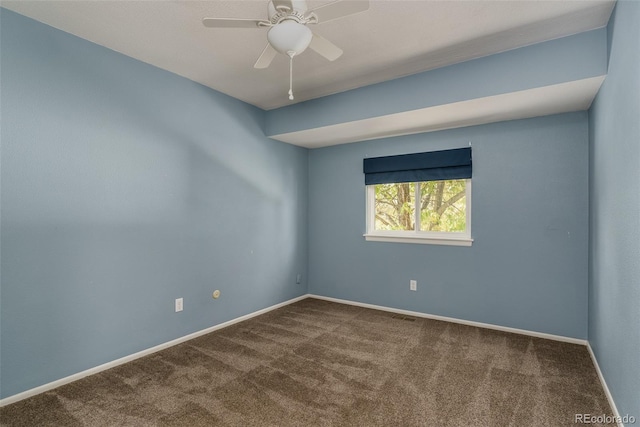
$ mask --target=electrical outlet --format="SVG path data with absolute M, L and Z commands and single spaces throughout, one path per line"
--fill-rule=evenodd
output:
M 297 274 L 296 280 L 296 284 L 300 284 L 301 282 L 301 274 Z
M 175 301 L 175 312 L 179 312 L 183 311 L 183 298 L 177 298 Z
M 417 281 L 415 280 L 410 280 L 410 290 L 413 291 L 417 291 Z

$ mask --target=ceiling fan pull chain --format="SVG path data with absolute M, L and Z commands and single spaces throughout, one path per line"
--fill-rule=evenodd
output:
M 288 52 L 290 59 L 290 85 L 288 95 L 289 93 L 289 100 L 294 100 L 293 91 L 292 92 L 293 76 L 293 58 L 295 54 L 296 53 L 292 51 Z

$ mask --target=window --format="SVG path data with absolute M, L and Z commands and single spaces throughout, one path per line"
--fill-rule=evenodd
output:
M 367 195 L 367 231 L 365 235 L 366 240 L 470 246 L 472 242 L 470 231 L 471 205 L 471 153 L 469 148 L 453 150 L 369 159 L 365 159 L 365 179 Z
M 471 180 L 442 180 L 405 183 L 388 183 L 367 186 L 367 240 L 398 241 L 405 239 L 414 239 L 416 243 L 452 244 L 467 245 L 471 243 L 470 234 L 470 206 Z

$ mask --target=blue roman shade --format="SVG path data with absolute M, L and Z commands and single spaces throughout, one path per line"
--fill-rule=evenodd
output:
M 471 147 L 464 148 L 411 154 L 363 159 L 363 166 L 366 185 L 393 183 L 427 181 L 459 179 L 467 179 L 472 177 L 472 158 Z

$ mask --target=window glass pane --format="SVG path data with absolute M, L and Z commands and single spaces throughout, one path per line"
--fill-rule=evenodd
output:
M 466 201 L 465 192 L 466 180 L 460 180 L 431 181 L 419 183 L 420 187 L 420 227 L 421 231 L 464 232 L 466 227 Z
M 392 183 L 390 184 L 379 184 L 375 186 L 375 230 L 414 230 L 415 194 L 415 183 Z

